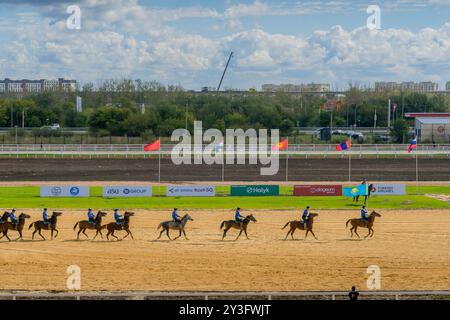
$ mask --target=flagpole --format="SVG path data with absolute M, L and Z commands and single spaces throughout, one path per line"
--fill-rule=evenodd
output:
M 348 161 L 349 167 L 348 175 L 349 177 L 349 182 L 351 182 L 351 155 L 349 152 L 348 156 L 349 162 Z
M 289 161 L 289 154 L 290 153 L 286 152 L 286 182 L 288 182 L 288 171 L 289 163 L 288 165 Z M 288 151 L 288 148 L 285 150 Z M 287 140 L 288 142 L 288 137 Z M 289 141 L 288 144 L 289 146 Z
M 158 153 L 158 185 L 159 193 L 161 193 L 161 148 L 159 148 Z M 159 137 L 159 141 L 162 141 L 160 140 L 161 138 Z
M 418 168 L 418 155 L 416 151 L 416 192 L 418 191 L 419 187 L 419 183 Z

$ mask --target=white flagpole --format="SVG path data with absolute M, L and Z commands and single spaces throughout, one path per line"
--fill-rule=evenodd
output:
M 289 161 L 289 154 L 290 153 L 286 152 L 286 182 L 288 182 L 288 173 L 289 163 L 288 165 Z M 289 145 L 288 139 L 287 137 L 288 147 Z M 285 150 L 288 151 L 288 149 Z
M 162 183 L 161 182 L 161 148 L 159 148 L 158 153 L 158 184 Z M 159 137 L 159 141 L 162 141 L 160 140 L 161 138 Z
M 349 166 L 348 169 L 349 167 L 348 171 L 349 169 L 348 174 L 349 178 L 349 182 L 351 182 L 351 155 L 349 152 L 348 156 L 349 162 L 348 161 Z
M 419 187 L 419 183 L 418 168 L 418 155 L 416 151 L 416 158 L 415 156 L 416 160 L 416 191 L 418 191 Z

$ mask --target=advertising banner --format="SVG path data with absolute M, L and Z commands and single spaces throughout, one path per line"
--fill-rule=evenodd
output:
M 277 185 L 240 185 L 238 186 L 231 186 L 231 196 L 278 196 L 279 194 L 279 186 Z
M 182 196 L 191 197 L 215 197 L 215 186 L 210 185 L 196 186 L 170 185 L 166 187 L 166 196 L 171 197 L 184 197 Z
M 371 195 L 405 195 L 406 193 L 406 185 L 404 184 L 374 184 L 371 193 Z
M 85 186 L 41 186 L 40 189 L 40 197 L 89 197 L 89 187 Z
M 151 197 L 152 195 L 152 187 L 150 186 L 107 186 L 103 188 L 103 197 Z
M 296 185 L 295 187 L 294 185 L 294 190 L 293 195 L 296 196 L 342 196 L 342 186 L 340 185 Z

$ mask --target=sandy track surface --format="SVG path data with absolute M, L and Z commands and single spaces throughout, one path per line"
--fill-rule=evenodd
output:
M 259 222 L 249 225 L 250 240 L 233 241 L 237 231 L 231 231 L 228 240 L 221 242 L 220 221 L 233 217 L 233 212 L 223 210 L 190 212 L 195 221 L 188 223 L 187 230 L 189 241 L 182 239 L 170 243 L 165 237 L 162 241 L 153 241 L 157 235 L 156 228 L 159 222 L 169 218 L 170 212 L 136 210 L 130 226 L 136 240 L 113 241 L 76 241 L 72 228 L 76 221 L 84 218 L 85 211 L 66 211 L 58 222 L 60 233 L 56 241 L 31 241 L 31 232 L 26 229 L 24 242 L 0 242 L 0 280 L 2 289 L 45 290 L 66 290 L 66 268 L 73 264 L 81 266 L 82 290 L 314 290 L 346 290 L 355 283 L 361 290 L 366 288 L 366 270 L 369 265 L 378 265 L 381 269 L 381 285 L 384 290 L 450 289 L 450 211 L 381 211 L 382 218 L 376 222 L 374 238 L 369 240 L 351 239 L 344 225 L 347 219 L 359 216 L 357 211 L 321 211 L 315 226 L 318 242 L 312 238 L 303 241 L 304 232 L 300 231 L 296 234 L 298 240 L 282 241 L 287 231 L 280 229 L 286 222 L 296 217 L 298 213 L 282 211 L 253 211 Z M 27 211 L 33 216 L 26 224 L 40 217 L 39 211 Z M 111 212 L 105 221 L 112 221 Z M 44 231 L 44 236 L 49 237 L 48 231 Z M 93 237 L 93 231 L 88 231 L 89 236 Z M 11 236 L 16 237 L 16 233 L 12 231 Z

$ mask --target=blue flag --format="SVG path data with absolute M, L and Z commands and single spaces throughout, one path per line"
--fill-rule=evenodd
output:
M 344 187 L 343 190 L 343 195 L 349 197 L 360 196 L 364 196 L 368 195 L 368 186 L 367 184 L 363 184 L 355 187 Z

